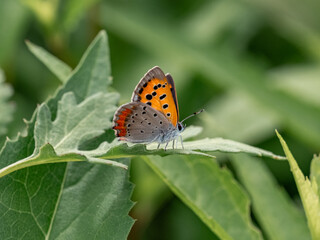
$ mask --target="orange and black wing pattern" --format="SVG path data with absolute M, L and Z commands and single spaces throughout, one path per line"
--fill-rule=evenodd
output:
M 148 71 L 138 84 L 135 89 L 132 96 L 132 102 L 141 102 L 145 103 L 149 105 L 153 108 L 163 113 L 170 121 L 175 127 L 179 119 L 179 112 L 174 83 L 172 78 L 169 74 L 165 75 L 161 69 L 156 66 Z

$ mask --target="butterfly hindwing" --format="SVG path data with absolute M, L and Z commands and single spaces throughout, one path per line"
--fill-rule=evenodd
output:
M 115 130 L 116 136 L 120 138 L 120 140 L 124 140 L 135 143 L 150 142 L 161 140 L 157 138 L 162 137 L 161 133 L 165 132 L 169 132 L 173 130 L 173 127 L 165 116 L 158 111 L 146 104 L 139 102 L 133 102 L 126 104 L 122 105 L 117 111 L 114 116 L 113 122 L 114 124 L 113 129 Z
M 162 112 L 169 121 L 176 127 L 179 117 L 177 101 L 174 83 L 172 78 L 170 74 L 165 75 L 161 69 L 156 66 L 148 71 L 145 75 L 140 81 L 134 91 L 132 97 L 132 102 L 141 102 L 147 104 L 156 110 Z

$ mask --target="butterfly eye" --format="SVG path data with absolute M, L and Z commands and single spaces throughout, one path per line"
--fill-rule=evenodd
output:
M 179 122 L 178 123 L 178 127 L 177 125 L 179 132 L 180 132 L 184 130 L 184 126 Z

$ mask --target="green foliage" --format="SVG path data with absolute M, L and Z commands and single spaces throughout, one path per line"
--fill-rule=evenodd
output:
M 154 143 L 147 146 L 143 144 L 129 144 L 129 149 L 127 144 L 119 144 L 119 142 L 115 142 L 111 148 L 109 149 L 107 153 L 103 154 L 103 158 L 114 159 L 125 157 L 131 157 L 145 155 L 156 155 L 165 156 L 173 154 L 194 155 L 213 157 L 214 156 L 204 153 L 207 152 L 213 152 L 218 151 L 228 153 L 237 153 L 241 152 L 251 154 L 258 156 L 263 156 L 268 157 L 279 160 L 283 160 L 284 157 L 276 155 L 270 152 L 241 143 L 226 139 L 218 138 L 212 139 L 206 138 L 201 140 L 189 141 L 184 141 L 183 143 L 184 149 L 178 146 L 173 150 L 171 146 L 167 147 L 167 150 L 161 149 L 157 149 L 158 144 Z M 189 127 L 185 130 L 188 131 Z
M 69 76 L 70 76 L 72 69 L 62 61 L 50 54 L 42 48 L 28 41 L 26 43 L 30 51 L 49 68 L 52 73 L 56 75 L 57 78 L 63 82 L 63 83 L 67 81 Z
M 249 201 L 246 195 L 240 187 L 234 180 L 229 171 L 225 169 L 220 169 L 216 162 L 207 157 L 177 156 L 169 156 L 162 158 L 151 156 L 144 159 L 168 185 L 173 192 L 188 206 L 192 209 L 213 232 L 222 239 L 262 239 L 260 233 L 253 225 L 249 217 Z
M 72 0 L 65 3 L 64 11 L 62 13 L 61 24 L 63 28 L 69 31 L 71 30 L 78 24 L 79 20 L 92 5 L 98 1 L 96 0 Z
M 15 140 L 7 140 L 0 154 L 0 162 L 2 169 L 12 171 L 24 167 L 28 167 L 4 177 L 0 180 L 1 201 L 2 205 L 0 221 L 0 228 L 1 238 L 7 238 L 13 234 L 15 238 L 25 237 L 31 239 L 63 239 L 67 236 L 73 236 L 78 239 L 86 239 L 94 237 L 103 238 L 107 236 L 111 238 L 126 238 L 133 221 L 127 214 L 133 203 L 129 200 L 132 190 L 132 186 L 128 179 L 128 174 L 124 169 L 114 170 L 109 169 L 104 165 L 80 164 L 64 163 L 44 165 L 37 165 L 46 163 L 94 160 L 94 156 L 102 153 L 100 147 L 91 151 L 82 151 L 78 147 L 82 142 L 100 135 L 104 129 L 111 126 L 110 119 L 115 109 L 115 103 L 118 97 L 113 93 L 106 93 L 106 88 L 109 83 L 109 58 L 108 54 L 101 56 L 98 51 L 105 53 L 107 48 L 107 40 L 105 32 L 101 32 L 88 50 L 74 74 L 65 85 L 60 88 L 55 96 L 39 107 L 28 124 L 27 136 L 20 136 Z M 94 70 L 106 74 L 102 77 L 84 75 L 81 79 L 73 77 L 83 71 L 90 75 Z M 101 89 L 97 83 L 103 79 L 105 93 L 101 93 Z M 125 166 L 129 163 L 129 159 L 123 159 L 121 166 Z M 80 102 L 77 104 L 75 93 Z M 88 219 L 93 219 L 88 226 Z M 82 86 L 76 90 L 74 86 Z M 121 164 L 116 162 L 114 164 L 119 166 Z M 93 183 L 96 188 L 91 188 Z M 22 223 L 24 227 L 19 227 Z
M 311 172 L 310 177 L 311 181 L 315 181 L 317 183 L 313 185 L 317 185 L 318 189 L 318 196 L 320 196 L 320 156 L 318 155 L 319 156 L 314 156 L 311 163 Z
M 230 175 L 221 171 L 217 165 L 206 166 L 206 162 L 213 164 L 210 158 L 201 158 L 196 156 L 208 155 L 198 151 L 204 151 L 245 152 L 261 156 L 268 156 L 277 159 L 282 158 L 269 152 L 234 141 L 223 139 L 207 139 L 185 142 L 185 149 L 165 151 L 156 149 L 154 145 L 149 145 L 148 150 L 142 145 L 134 145 L 129 148 L 117 141 L 110 143 L 106 141 L 100 142 L 98 147 L 91 150 L 81 149 L 84 144 L 104 133 L 104 129 L 111 128 L 111 119 L 116 109 L 115 105 L 119 96 L 115 93 L 108 93 L 107 88 L 110 83 L 109 74 L 110 65 L 108 55 L 106 36 L 102 31 L 91 45 L 77 68 L 55 95 L 37 108 L 32 119 L 28 124 L 28 131 L 26 136 L 13 141 L 7 141 L 0 155 L 4 159 L 10 159 L 0 171 L 0 177 L 10 174 L 10 178 L 5 178 L 2 182 L 10 186 L 14 184 L 12 180 L 28 181 L 29 169 L 33 165 L 32 171 L 43 168 L 40 164 L 53 163 L 39 177 L 50 174 L 55 174 L 59 182 L 51 182 L 57 187 L 52 191 L 53 196 L 52 205 L 45 209 L 46 220 L 38 218 L 30 223 L 39 225 L 38 232 L 30 233 L 29 237 L 62 238 L 69 236 L 86 239 L 93 235 L 110 236 L 125 236 L 132 223 L 126 214 L 131 205 L 130 203 L 131 187 L 127 179 L 127 174 L 120 172 L 117 177 L 127 182 L 125 186 L 115 189 L 116 193 L 124 197 L 125 207 L 121 206 L 119 210 L 125 214 L 119 214 L 119 219 L 125 219 L 127 228 L 119 232 L 115 228 L 106 229 L 100 233 L 101 224 L 92 224 L 85 227 L 87 214 L 93 218 L 96 216 L 90 213 L 97 211 L 97 206 L 85 210 L 86 214 L 77 215 L 81 212 L 72 212 L 65 218 L 68 211 L 62 211 L 73 203 L 70 198 L 76 193 L 69 193 L 67 178 L 79 178 L 79 192 L 89 187 L 87 177 L 74 176 L 72 168 L 77 166 L 71 163 L 60 165 L 53 164 L 67 162 L 80 161 L 109 164 L 127 169 L 127 165 L 109 160 L 102 160 L 101 158 L 117 159 L 119 161 L 124 158 L 142 155 L 171 155 L 176 153 L 191 155 L 190 157 L 181 159 L 203 162 L 205 168 L 212 169 L 212 179 L 207 179 L 213 183 L 222 181 L 226 189 L 226 194 L 236 199 L 240 193 L 233 189 L 234 182 Z M 191 193 L 186 188 L 180 196 L 194 210 L 211 229 L 219 236 L 232 239 L 236 236 L 232 227 L 247 228 L 242 238 L 256 238 L 260 235 L 252 227 L 249 219 L 248 200 L 244 194 L 240 205 L 233 201 L 220 207 L 227 209 L 241 209 L 233 211 L 243 213 L 230 225 L 230 219 L 222 219 L 223 214 L 214 208 L 207 213 L 202 202 L 198 203 L 194 199 L 188 200 Z M 29 47 L 48 68 L 64 81 L 70 72 L 60 61 L 33 44 L 28 43 Z M 193 127 L 186 131 L 186 137 L 193 137 L 199 133 L 199 128 Z M 73 215 L 79 220 L 67 227 L 60 219 L 73 219 Z M 14 186 L 11 191 L 6 189 L 4 202 L 12 197 L 13 191 L 19 186 Z M 23 193 L 27 196 L 16 201 L 28 202 L 32 200 L 28 189 Z M 104 215 L 108 215 L 108 205 L 114 204 L 111 198 L 106 200 Z M 16 146 L 20 147 L 19 154 L 10 154 L 9 150 Z M 190 171 L 195 171 L 195 179 L 199 178 L 202 173 L 197 171 L 197 167 L 191 167 Z M 35 214 L 32 209 L 24 209 L 16 208 L 16 212 L 24 210 L 31 216 Z M 80 203 L 80 209 L 93 200 L 84 196 L 85 203 Z M 157 172 L 165 175 L 167 170 L 158 166 Z M 31 184 L 30 188 L 41 188 L 41 180 L 36 185 Z M 23 173 L 18 175 L 13 172 L 24 168 Z M 106 182 L 115 181 L 110 179 L 110 173 L 105 178 Z M 21 156 L 22 152 L 26 155 L 23 159 L 17 159 L 17 155 Z M 16 233 L 21 236 L 27 233 L 23 230 Z M 35 206 L 41 206 L 41 201 L 34 201 Z M 93 178 L 100 174 L 99 167 L 93 167 L 98 169 Z M 7 224 L 11 224 L 10 219 L 3 218 Z M 102 224 L 106 226 L 110 223 L 105 219 Z M 47 194 L 45 189 L 36 194 Z M 177 185 L 173 178 L 171 186 Z M 103 94 L 100 84 L 105 86 Z M 79 227 L 86 232 L 77 231 Z M 176 186 L 178 187 L 183 189 L 188 186 Z M 96 200 L 103 194 L 96 195 Z M 227 178 L 226 182 L 220 179 Z M 216 197 L 208 195 L 207 198 Z M 219 203 L 223 200 L 216 199 Z M 3 236 L 7 236 L 6 230 Z
M 0 55 L 0 64 L 3 65 L 8 58 L 12 58 L 12 54 L 16 54 L 15 51 L 20 40 L 23 30 L 27 16 L 27 10 L 22 7 L 19 1 L 3 0 L 0 3 L 0 44 L 1 48 Z
M 320 148 L 320 125 L 317 123 L 320 118 L 320 112 L 313 107 L 296 100 L 296 99 L 279 93 L 267 85 L 267 78 L 262 75 L 260 68 L 255 66 L 250 61 L 242 62 L 233 55 L 228 52 L 223 52 L 219 49 L 215 49 L 213 55 L 201 50 L 195 51 L 191 44 L 187 43 L 172 30 L 172 32 L 160 26 L 156 26 L 147 20 L 152 17 L 127 8 L 119 9 L 111 4 L 107 4 L 103 10 L 102 20 L 108 28 L 115 29 L 124 37 L 128 38 L 146 50 L 152 51 L 160 57 L 168 57 L 167 51 L 176 53 L 169 55 L 177 62 L 186 66 L 191 66 L 205 74 L 208 79 L 219 86 L 239 90 L 252 98 L 273 113 L 277 115 L 293 134 L 297 135 L 309 144 L 316 148 Z M 176 36 L 170 39 L 162 36 Z M 140 36 L 147 36 L 142 42 Z M 161 50 L 166 48 L 166 52 Z M 228 66 L 227 70 L 224 66 Z
M 0 113 L 1 111 L 0 120 L 0 136 L 2 136 L 7 133 L 7 127 L 8 123 L 12 120 L 13 110 L 14 112 L 14 107 L 8 100 L 12 95 L 12 88 L 8 85 L 4 83 L 5 79 L 3 71 L 0 68 Z
M 310 234 L 308 230 L 306 219 L 289 198 L 286 192 L 278 188 L 274 178 L 261 160 L 245 155 L 232 155 L 234 165 L 241 181 L 245 186 L 251 197 L 254 210 L 259 222 L 263 227 L 269 239 L 281 239 L 285 240 L 296 239 L 310 239 Z M 247 171 L 247 169 L 254 169 L 254 171 Z
M 320 32 L 319 2 L 312 0 L 301 1 L 297 0 L 270 1 L 250 0 L 153 1 L 59 0 L 1 0 L 0 5 L 0 66 L 4 73 L 0 78 L 0 197 L 0 239 L 147 239 L 318 239 L 320 176 L 319 172 L 320 130 L 319 86 Z M 110 126 L 113 113 L 118 105 L 129 101 L 133 89 L 145 72 L 156 64 L 172 75 L 176 85 L 181 119 L 204 107 L 205 113 L 186 121 L 188 126 L 183 133 L 184 150 L 178 142 L 174 151 L 170 143 L 166 151 L 155 144 L 128 144 L 117 141 Z M 280 129 L 299 163 L 294 160 L 285 143 L 281 140 L 289 162 L 283 160 L 281 147 L 273 129 Z M 102 27 L 107 29 L 110 43 L 103 31 L 98 33 Z M 90 46 L 81 58 L 90 41 Z M 310 180 L 305 177 L 310 172 Z M 131 199 L 136 201 L 134 208 Z

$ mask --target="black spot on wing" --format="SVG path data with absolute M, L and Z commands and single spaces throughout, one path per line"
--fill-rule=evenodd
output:
M 163 94 L 159 97 L 161 101 L 162 100 L 165 99 L 167 95 L 165 94 Z
M 152 95 L 151 94 L 147 94 L 146 97 L 147 100 L 152 100 Z

